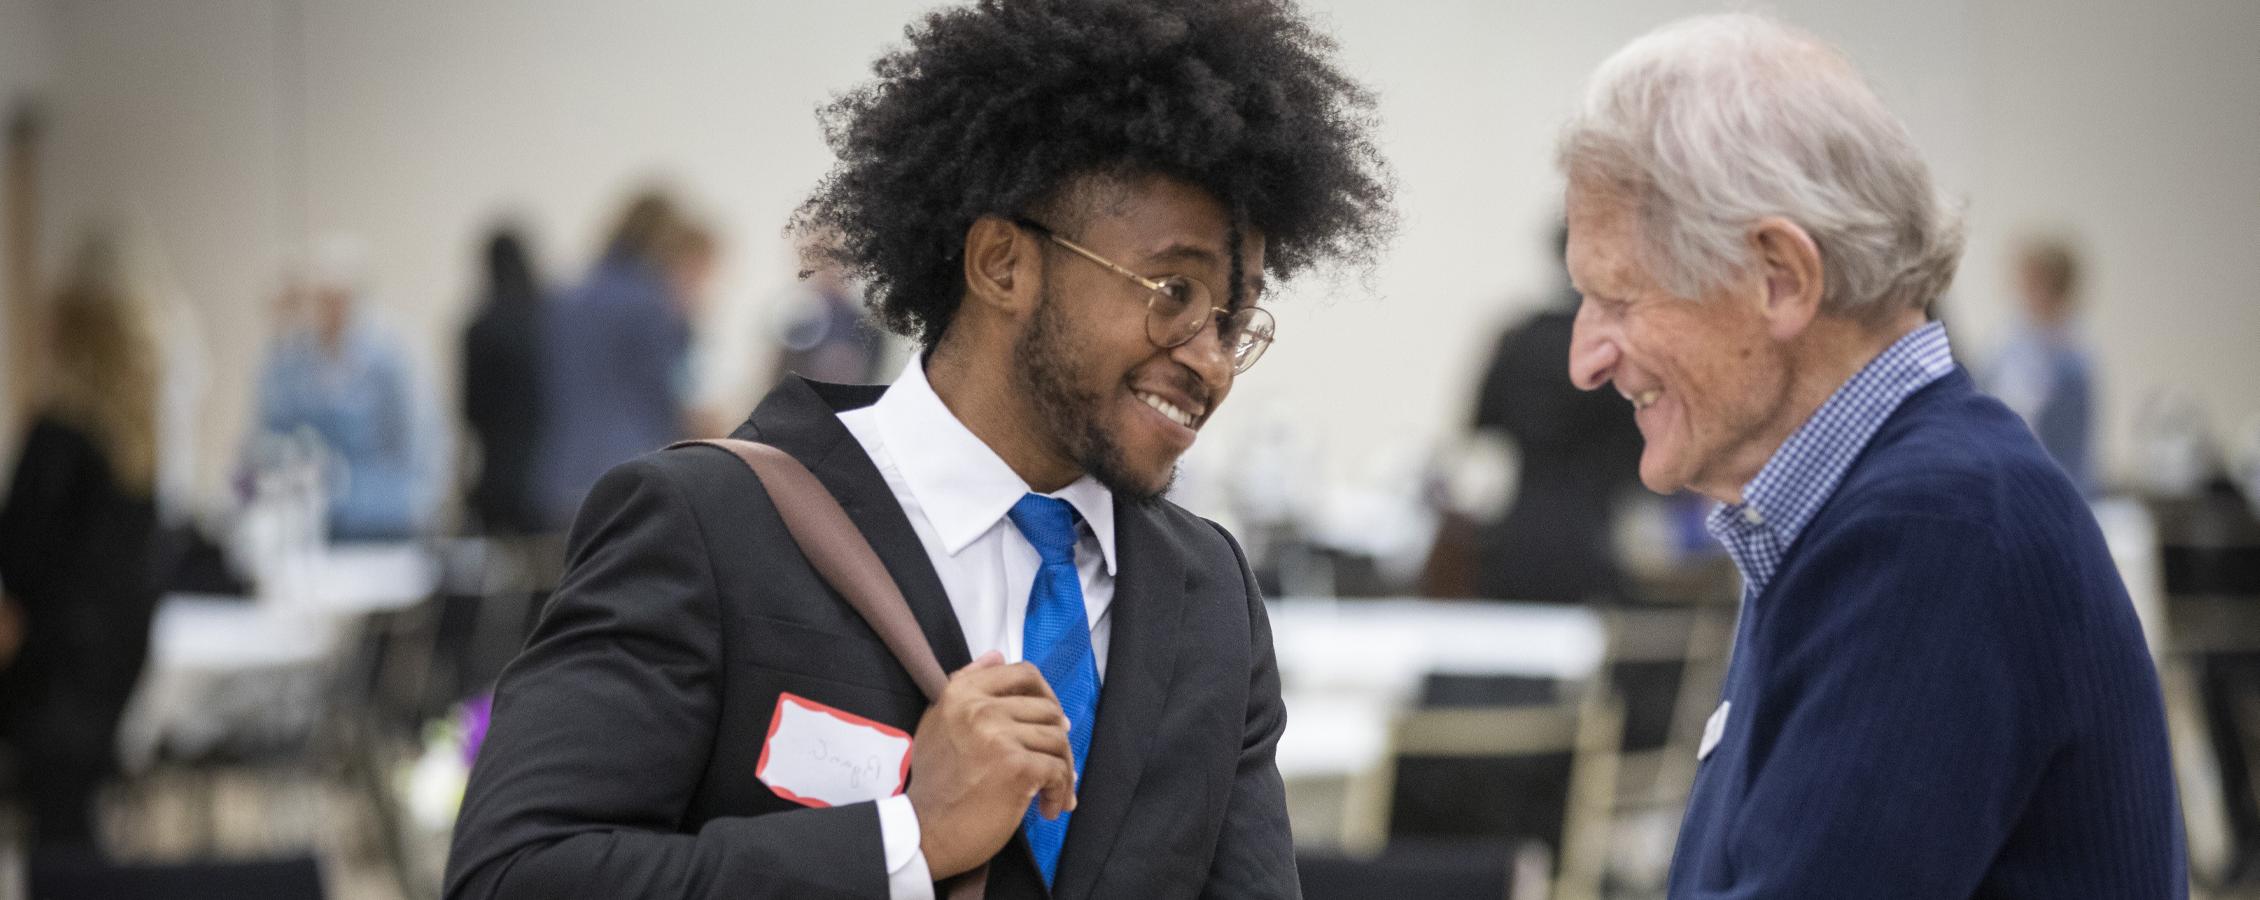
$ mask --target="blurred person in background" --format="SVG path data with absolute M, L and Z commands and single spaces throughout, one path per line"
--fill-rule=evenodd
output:
M 658 192 L 644 192 L 631 201 L 609 239 L 603 255 L 581 283 L 558 294 L 545 310 L 542 343 L 542 435 L 536 458 L 535 486 L 545 528 L 563 530 L 592 485 L 610 467 L 691 435 L 687 407 L 692 328 L 715 262 L 715 244 L 709 232 L 686 217 L 673 200 Z
M 518 229 L 504 226 L 488 236 L 484 255 L 486 284 L 481 306 L 462 336 L 462 410 L 478 445 L 477 473 L 466 498 L 479 530 L 489 534 L 526 534 L 543 530 L 546 523 L 534 492 L 533 470 L 541 435 L 543 306 L 545 299 Z
M 814 381 L 844 384 L 865 384 L 883 381 L 886 344 L 865 314 L 860 290 L 856 290 L 839 264 L 820 252 L 803 251 L 810 268 L 785 302 L 791 317 L 778 336 L 778 358 L 771 384 L 779 383 L 789 373 Z
M 1239 547 L 1223 530 L 1162 499 L 1178 461 L 1272 337 L 1262 286 L 1328 260 L 1369 260 L 1389 227 L 1389 185 L 1369 131 L 1371 99 L 1335 65 L 1332 42 L 1288 6 L 1269 0 L 994 0 L 930 12 L 875 69 L 879 77 L 828 107 L 824 127 L 840 161 L 795 218 L 802 233 L 838 232 L 838 259 L 873 291 L 885 321 L 923 346 L 890 387 L 824 385 L 789 376 L 734 434 L 791 453 L 836 497 L 897 583 L 943 670 L 955 672 L 933 706 L 863 620 L 810 567 L 747 466 L 711 446 L 646 454 L 604 476 L 574 526 L 572 564 L 526 649 L 503 677 L 449 856 L 447 897 L 933 898 L 936 882 L 987 865 L 988 898 L 1292 898 L 1299 892 L 1276 746 L 1286 723 L 1266 612 Z M 871 764 L 857 780 L 812 757 Z
M 246 471 L 262 466 L 261 439 L 313 437 L 324 459 L 328 536 L 339 541 L 401 540 L 429 530 L 445 490 L 436 451 L 436 426 L 401 341 L 372 321 L 359 305 L 366 283 L 366 249 L 356 239 L 335 235 L 318 241 L 299 281 L 287 287 L 282 306 L 283 330 L 271 345 L 258 379 L 257 430 L 246 456 Z
M 2080 264 L 2069 240 L 2055 237 L 2028 238 L 2018 249 L 2015 274 L 2021 320 L 1998 352 L 1986 376 L 1985 387 L 2025 421 L 2051 455 L 2084 491 L 2092 494 L 2096 487 L 2095 462 L 2092 451 L 2096 416 L 2092 353 L 2078 330 L 2076 317 Z
M 1503 516 L 1480 524 L 1476 530 L 1473 584 L 1477 595 L 1496 599 L 1576 602 L 1623 599 L 1626 588 L 1612 545 L 1620 495 L 1636 486 L 1640 436 L 1618 397 L 1579 390 L 1561 363 L 1569 351 L 1579 297 L 1564 272 L 1549 304 L 1506 332 L 1499 341 L 1480 383 L 1472 423 L 1474 430 L 1497 429 L 1513 441 L 1519 466 L 1513 501 Z M 1557 226 L 1551 246 L 1558 262 L 1567 244 L 1567 226 Z
M 1842 54 L 1816 38 L 1754 14 L 1692 18 L 1639 38 L 1603 63 L 1560 143 L 1570 231 L 1567 263 L 1582 297 L 1568 365 L 1578 386 L 1627 396 L 1645 442 L 1638 470 L 1652 491 L 1694 490 L 1721 503 L 1707 522 L 1744 576 L 1743 611 L 1721 702 L 1707 726 L 1668 884 L 1674 900 L 1714 898 L 2181 898 L 2189 886 L 2159 684 L 2135 614 L 2093 515 L 2075 487 L 2007 407 L 1977 391 L 1926 308 L 1949 284 L 1963 246 L 1959 214 L 1940 198 L 1910 136 Z
M 36 842 L 49 845 L 93 843 L 95 790 L 115 769 L 118 724 L 145 662 L 164 566 L 153 493 L 159 457 L 157 425 L 161 355 L 153 333 L 154 301 L 129 278 L 117 247 L 99 236 L 84 246 L 50 310 L 46 375 L 0 518 L 0 737 L 14 752 L 14 778 L 27 803 Z

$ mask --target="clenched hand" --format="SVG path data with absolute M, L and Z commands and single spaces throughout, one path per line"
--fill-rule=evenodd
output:
M 939 700 L 923 716 L 915 733 L 909 797 L 921 828 L 921 848 L 932 876 L 938 880 L 966 872 L 991 858 L 1010 838 L 1032 800 L 1042 794 L 1041 814 L 1052 818 L 1075 807 L 1075 773 L 1067 717 L 1039 670 L 1029 663 L 1003 664 L 1001 655 L 991 651 L 952 675 Z

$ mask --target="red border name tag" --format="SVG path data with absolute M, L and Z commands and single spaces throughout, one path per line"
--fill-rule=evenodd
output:
M 757 764 L 756 777 L 782 798 L 804 805 L 821 808 L 881 799 L 903 792 L 911 764 L 912 737 L 902 730 L 788 692 L 781 694 Z

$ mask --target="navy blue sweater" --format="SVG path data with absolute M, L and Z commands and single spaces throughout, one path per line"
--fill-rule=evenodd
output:
M 1745 606 L 1722 698 L 1732 704 L 1719 741 L 1700 768 L 1673 863 L 1669 895 L 1677 900 L 1741 898 L 2066 898 L 2122 900 L 2186 897 L 2186 864 L 2159 687 L 2135 614 L 2092 515 L 2078 492 L 2016 417 L 1957 370 L 1912 395 L 1891 415 L 1792 546 L 1769 584 Z

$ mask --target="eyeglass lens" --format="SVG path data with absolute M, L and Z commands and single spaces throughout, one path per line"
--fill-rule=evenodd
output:
M 1149 335 L 1157 345 L 1175 348 L 1193 339 L 1207 323 L 1216 305 L 1209 290 L 1199 282 L 1181 277 L 1163 279 L 1163 286 L 1149 306 Z M 1244 371 L 1256 361 L 1271 340 L 1272 326 L 1269 315 L 1257 307 L 1244 307 L 1218 319 L 1219 342 L 1230 349 L 1236 371 Z

